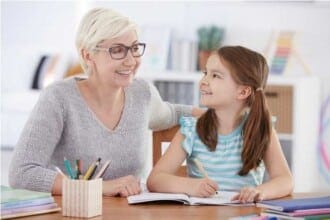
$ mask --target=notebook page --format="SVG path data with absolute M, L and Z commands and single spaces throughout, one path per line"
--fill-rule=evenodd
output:
M 193 205 L 205 204 L 210 205 L 225 205 L 244 206 L 248 206 L 255 205 L 252 203 L 245 203 L 243 204 L 236 200 L 237 201 L 231 201 L 231 200 L 234 196 L 238 194 L 238 192 L 228 191 L 218 191 L 217 194 L 211 197 L 207 198 L 194 197 L 190 197 L 190 204 Z

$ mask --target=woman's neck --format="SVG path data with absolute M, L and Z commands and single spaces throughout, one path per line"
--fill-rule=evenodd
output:
M 93 105 L 98 107 L 96 108 L 102 109 L 108 111 L 116 106 L 122 106 L 124 102 L 124 89 L 121 87 L 111 87 L 110 85 L 106 84 L 103 83 L 93 77 L 89 77 L 84 83 L 83 87 L 84 87 L 85 95 L 93 104 Z

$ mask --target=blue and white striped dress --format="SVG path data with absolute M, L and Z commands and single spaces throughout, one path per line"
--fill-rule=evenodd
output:
M 187 163 L 188 173 L 190 177 L 201 178 L 204 176 L 202 175 L 193 161 L 196 158 L 202 163 L 210 179 L 211 179 L 217 182 L 220 190 L 230 190 L 237 191 L 246 186 L 256 186 L 262 183 L 265 168 L 262 162 L 257 169 L 251 170 L 246 176 L 239 176 L 238 173 L 242 166 L 241 156 L 243 140 L 242 135 L 242 128 L 245 120 L 231 133 L 227 135 L 218 135 L 218 143 L 215 151 L 209 151 L 207 147 L 202 143 L 197 134 L 196 129 L 196 118 L 190 117 L 180 117 L 180 124 L 181 126 L 180 131 L 186 137 L 182 143 L 182 147 L 187 153 Z

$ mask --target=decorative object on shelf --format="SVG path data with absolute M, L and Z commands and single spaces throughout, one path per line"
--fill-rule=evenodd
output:
M 83 74 L 84 72 L 82 68 L 80 63 L 78 62 L 73 62 L 69 69 L 67 71 L 64 76 L 64 78 L 71 77 L 71 76 Z
M 294 90 L 293 86 L 289 85 L 285 86 L 286 85 L 267 85 L 266 89 L 265 90 L 265 94 L 267 101 L 268 106 L 271 110 L 272 115 L 277 117 L 275 118 L 279 119 L 276 122 L 276 128 L 277 132 L 288 134 L 292 134 L 293 132 L 293 110 L 294 94 Z
M 205 26 L 199 28 L 197 32 L 198 34 L 199 57 L 199 69 L 205 69 L 206 62 L 211 52 L 219 48 L 220 47 L 223 40 L 225 31 L 224 28 L 220 28 L 216 26 L 212 25 L 214 26 L 205 27 Z
M 267 54 L 270 67 L 270 74 L 286 74 L 288 67 L 293 65 L 292 58 L 294 58 L 298 62 L 298 66 L 302 67 L 303 71 L 300 70 L 296 72 L 304 72 L 309 75 L 310 70 L 306 62 L 302 58 L 298 52 L 295 45 L 295 40 L 297 33 L 293 31 L 283 31 L 275 32 L 271 34 L 271 38 L 267 49 L 266 50 L 266 54 Z M 289 71 L 292 72 L 294 71 Z
M 65 77 L 65 74 L 69 69 L 72 61 L 70 56 L 69 55 L 59 54 L 43 54 L 45 55 L 41 55 L 41 57 L 37 66 L 35 70 L 32 82 L 31 89 L 42 89 L 46 87 L 52 83 L 62 79 Z
M 170 43 L 171 28 L 160 26 L 142 26 L 140 33 L 140 41 L 146 44 L 146 48 L 142 63 L 140 69 L 145 70 L 158 71 L 162 71 L 166 70 L 167 66 L 169 53 Z
M 280 32 L 277 39 L 276 40 L 276 47 L 273 58 L 272 59 L 271 65 L 270 72 L 276 74 L 282 74 L 284 71 L 287 65 L 289 59 L 291 55 L 292 51 L 294 32 L 286 31 L 285 31 L 284 32 Z
M 322 175 L 329 185 L 330 185 L 330 138 L 329 140 L 330 134 L 330 90 L 327 90 L 329 91 L 327 95 L 325 95 L 325 97 L 322 104 L 321 111 L 320 123 L 319 132 L 318 155 L 318 160 L 320 171 Z M 326 94 L 327 92 L 328 91 L 325 91 Z

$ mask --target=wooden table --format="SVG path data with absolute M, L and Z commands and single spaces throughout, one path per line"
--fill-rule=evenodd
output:
M 112 197 L 103 197 L 103 212 L 102 216 L 98 216 L 90 219 L 96 220 L 115 219 L 124 220 L 129 219 L 140 220 L 138 219 L 149 220 L 154 219 L 158 220 L 167 219 L 171 220 L 182 219 L 201 219 L 205 220 L 214 219 L 227 219 L 231 217 L 252 214 L 258 214 L 262 210 L 253 206 L 251 207 L 242 207 L 220 206 L 191 206 L 168 202 L 164 203 L 153 203 L 129 205 L 126 198 Z M 49 220 L 58 219 L 76 219 L 78 218 L 67 217 L 63 217 L 61 212 L 27 217 L 23 219 L 45 219 Z M 311 194 L 294 194 L 294 198 L 317 196 L 325 195 L 323 193 L 315 193 Z M 55 196 L 55 199 L 59 206 L 61 206 L 61 196 Z

